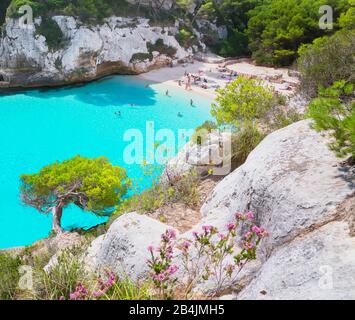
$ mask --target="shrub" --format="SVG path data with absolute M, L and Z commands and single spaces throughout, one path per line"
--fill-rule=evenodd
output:
M 0 300 L 12 300 L 15 298 L 20 276 L 18 268 L 20 267 L 21 263 L 19 256 L 13 256 L 7 253 L 0 253 Z
M 46 42 L 49 49 L 52 50 L 56 50 L 61 48 L 64 44 L 64 36 L 60 28 L 56 22 L 51 18 L 43 17 L 41 23 L 39 27 L 37 27 L 37 33 L 42 35 L 46 38 Z
M 197 39 L 195 35 L 194 35 L 192 31 L 186 28 L 181 28 L 176 36 L 176 38 L 180 45 L 185 48 L 188 48 L 195 44 L 197 44 Z
M 346 0 L 273 0 L 271 1 L 260 1 L 256 7 L 248 12 L 249 17 L 247 33 L 249 37 L 249 47 L 253 53 L 253 57 L 257 62 L 261 64 L 281 66 L 290 65 L 297 58 L 298 52 L 298 48 L 303 44 L 312 42 L 316 38 L 329 34 L 332 31 L 319 29 L 319 8 L 323 5 L 329 5 L 333 8 L 334 16 L 334 29 L 338 29 L 337 21 L 340 15 L 348 10 L 350 3 Z
M 189 172 L 173 179 L 169 181 L 169 185 L 162 185 L 159 181 L 161 170 L 156 168 L 147 168 L 144 175 L 158 176 L 153 178 L 152 187 L 142 192 L 139 187 L 139 181 L 138 181 L 135 195 L 127 199 L 121 203 L 118 209 L 110 219 L 110 223 L 116 219 L 120 215 L 126 212 L 137 211 L 141 213 L 152 212 L 165 205 L 181 202 L 190 207 L 195 207 L 199 202 L 199 188 L 200 176 L 194 171 Z
M 147 263 L 151 271 L 151 276 L 154 284 L 158 292 L 158 297 L 161 299 L 169 299 L 173 297 L 173 291 L 177 282 L 177 278 L 173 275 L 178 271 L 178 267 L 172 263 L 173 259 L 173 242 L 176 238 L 176 234 L 174 230 L 168 229 L 161 237 L 161 242 L 160 247 L 156 249 L 158 254 L 159 255 L 155 256 L 153 247 L 149 245 L 148 250 L 151 256 Z
M 149 42 L 147 44 L 147 48 L 150 53 L 157 51 L 161 54 L 164 54 L 170 57 L 174 57 L 177 51 L 177 49 L 173 47 L 165 45 L 163 39 L 159 39 L 154 43 L 156 44 L 153 44 Z
M 327 87 L 331 85 L 336 81 L 345 80 L 349 82 L 355 83 L 355 65 L 354 61 L 355 43 L 355 30 L 347 31 L 343 30 L 330 37 L 319 38 L 312 43 L 314 44 L 302 46 L 299 51 L 300 57 L 298 61 L 298 68 L 301 74 L 301 87 L 304 92 L 308 93 L 311 97 L 315 97 L 317 95 L 319 86 Z
M 250 211 L 246 214 L 237 213 L 235 216 L 235 221 L 228 223 L 225 231 L 219 230 L 213 226 L 202 226 L 202 232 L 193 232 L 193 240 L 185 240 L 177 244 L 175 241 L 176 236 L 174 230 L 167 230 L 162 236 L 161 243 L 158 248 L 148 247 L 151 257 L 147 262 L 151 272 L 151 276 L 157 290 L 159 298 L 165 299 L 173 297 L 175 287 L 179 284 L 179 289 L 183 288 L 185 299 L 189 298 L 192 290 L 196 285 L 202 281 L 210 280 L 213 284 L 214 289 L 213 296 L 220 294 L 225 287 L 229 285 L 234 285 L 240 272 L 245 266 L 249 262 L 256 259 L 256 251 L 262 239 L 268 235 L 265 229 L 254 224 L 254 216 Z M 174 249 L 179 249 L 183 268 L 180 280 L 176 278 L 175 274 L 178 270 L 178 266 L 173 263 L 174 253 Z M 247 232 L 239 236 L 237 230 L 247 230 Z
M 232 156 L 231 163 L 233 169 L 237 168 L 243 164 L 244 164 L 247 159 L 249 155 L 262 140 L 264 138 L 264 134 L 261 133 L 255 125 L 249 123 L 245 126 L 244 126 L 238 131 L 232 135 Z
M 270 112 L 264 122 L 267 126 L 266 130 L 269 134 L 270 133 L 290 125 L 293 123 L 300 121 L 304 119 L 304 115 L 298 112 L 295 108 L 279 106 L 275 106 Z
M 130 63 L 139 62 L 147 60 L 152 61 L 153 59 L 153 55 L 150 53 L 134 53 L 131 58 Z
M 319 131 L 328 131 L 334 140 L 329 144 L 331 149 L 336 152 L 337 156 L 343 157 L 351 154 L 354 160 L 355 156 L 355 111 L 354 86 L 346 81 L 339 81 L 334 83 L 334 85 L 328 88 L 320 88 L 319 97 L 313 100 L 310 104 L 308 110 L 308 116 L 314 120 L 314 128 Z
M 55 264 L 48 273 L 42 270 L 37 270 L 37 275 L 38 279 L 36 285 L 37 298 L 47 300 L 57 300 L 62 297 L 69 298 L 71 293 L 75 291 L 76 286 L 85 279 L 84 267 L 82 261 L 80 261 L 79 256 L 83 249 L 81 246 L 75 246 L 68 249 L 64 249 L 59 255 Z
M 217 90 L 218 95 L 216 99 L 216 104 L 212 105 L 211 113 L 216 119 L 219 124 L 230 124 L 236 127 L 240 126 L 244 122 L 253 122 L 263 117 L 272 106 L 273 100 L 272 90 L 268 87 L 266 87 L 263 81 L 259 80 L 250 79 L 240 76 L 225 87 Z
M 88 280 L 83 283 L 79 283 L 75 286 L 75 290 L 69 296 L 69 300 L 150 300 L 151 296 L 149 292 L 149 284 L 145 283 L 133 283 L 128 277 L 120 279 L 112 272 L 107 271 L 105 276 L 100 276 L 95 280 Z M 59 300 L 64 300 L 66 299 L 63 295 Z

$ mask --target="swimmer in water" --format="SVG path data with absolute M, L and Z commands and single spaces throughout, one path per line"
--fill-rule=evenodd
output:
M 178 117 L 183 117 L 182 113 L 179 112 L 178 115 Z
M 193 103 L 194 105 L 192 98 L 190 101 L 190 105 L 193 106 Z
M 169 96 L 169 90 L 166 91 L 166 96 Z

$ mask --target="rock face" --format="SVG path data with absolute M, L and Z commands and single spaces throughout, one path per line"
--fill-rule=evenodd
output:
M 251 153 L 246 163 L 221 181 L 208 198 L 201 210 L 203 217 L 199 223 L 190 230 L 178 236 L 178 240 L 192 238 L 192 230 L 201 231 L 202 225 L 212 225 L 224 232 L 227 223 L 233 221 L 235 212 L 252 210 L 256 215 L 258 222 L 268 230 L 270 236 L 261 243 L 258 256 L 260 259 L 243 270 L 239 283 L 242 287 L 238 294 L 234 295 L 234 299 L 355 299 L 355 221 L 354 170 L 342 164 L 328 148 L 326 139 L 310 128 L 310 121 L 301 121 L 271 134 Z M 143 262 L 147 257 L 146 248 L 148 244 L 158 245 L 161 235 L 168 227 L 155 220 L 132 213 L 123 216 L 116 220 L 107 234 L 94 241 L 87 256 L 87 262 L 95 268 L 99 266 L 109 266 L 122 273 L 121 267 L 134 278 L 144 276 L 146 268 Z M 212 290 L 211 283 L 200 284 L 198 290 Z
M 142 18 L 128 18 L 112 17 L 106 20 L 102 25 L 92 26 L 86 26 L 72 17 L 56 16 L 52 18 L 61 29 L 64 39 L 62 47 L 54 49 L 48 47 L 45 37 L 36 31 L 42 22 L 41 18 L 36 19 L 34 25 L 26 28 L 19 26 L 19 19 L 7 19 L 4 34 L 0 44 L 0 73 L 4 81 L 8 82 L 10 86 L 25 86 L 58 85 L 75 82 L 91 80 L 109 74 L 117 73 L 126 74 L 136 74 L 144 72 L 182 60 L 190 56 L 193 52 L 192 48 L 187 50 L 181 47 L 174 36 L 179 32 L 177 26 L 163 28 L 149 25 L 149 20 Z M 169 53 L 155 51 L 154 46 L 158 40 L 170 49 Z M 149 45 L 153 45 L 153 49 L 149 49 Z M 201 42 L 201 48 L 205 47 Z
M 264 242 L 262 247 L 265 257 L 269 256 L 273 249 L 291 240 L 306 230 L 316 227 L 334 219 L 334 212 L 337 206 L 354 192 L 353 177 L 339 165 L 340 161 L 328 148 L 326 139 L 310 128 L 310 123 L 306 121 L 301 121 L 271 134 L 252 152 L 244 165 L 228 176 L 219 184 L 201 209 L 203 216 L 216 215 L 231 215 L 237 212 L 251 210 L 257 215 L 258 222 L 266 227 L 270 233 L 270 237 Z
M 219 183 L 201 210 L 205 217 L 201 224 L 211 223 L 221 226 L 229 221 L 235 212 L 251 210 L 256 214 L 259 223 L 267 228 L 270 235 L 261 245 L 259 254 L 263 266 L 257 272 L 253 271 L 254 279 L 237 295 L 236 299 L 355 299 L 355 267 L 353 218 L 355 214 L 354 196 L 354 175 L 350 168 L 342 167 L 339 159 L 327 148 L 327 140 L 311 129 L 309 121 L 301 121 L 268 136 L 251 154 L 245 164 Z
M 89 248 L 85 258 L 85 262 L 89 270 L 94 271 L 106 268 L 115 272 L 120 275 L 126 275 L 135 280 L 139 279 L 146 276 L 148 269 L 146 263 L 147 259 L 150 257 L 147 248 L 149 245 L 158 246 L 161 240 L 161 236 L 168 228 L 172 229 L 156 220 L 133 212 L 121 216 L 113 223 L 106 234 L 94 240 Z

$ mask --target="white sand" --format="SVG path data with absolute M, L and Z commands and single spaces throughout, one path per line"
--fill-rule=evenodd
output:
M 290 95 L 294 92 L 294 88 L 298 82 L 298 78 L 289 76 L 289 70 L 284 68 L 280 69 L 256 66 L 251 63 L 247 62 L 232 63 L 226 66 L 227 70 L 226 72 L 220 72 L 218 63 L 209 63 L 196 61 L 193 63 L 163 68 L 139 75 L 140 78 L 170 86 L 179 87 L 179 80 L 181 80 L 181 88 L 185 88 L 185 72 L 197 75 L 199 71 L 203 71 L 200 75 L 202 79 L 206 78 L 208 89 L 201 88 L 202 81 L 192 85 L 191 91 L 195 93 L 200 94 L 212 100 L 214 100 L 217 95 L 216 90 L 217 87 L 224 87 L 227 83 L 236 77 L 230 77 L 230 69 L 238 73 L 260 78 L 264 80 L 269 85 L 274 88 L 276 92 L 282 93 L 286 95 Z M 269 77 L 274 77 L 277 76 L 281 78 L 276 81 L 270 80 Z

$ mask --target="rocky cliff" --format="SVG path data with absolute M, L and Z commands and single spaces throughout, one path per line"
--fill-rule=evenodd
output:
M 199 50 L 204 50 L 205 46 L 198 39 L 195 45 L 188 48 L 182 47 L 176 39 L 179 29 L 178 20 L 173 26 L 165 27 L 151 25 L 149 19 L 141 18 L 113 17 L 106 19 L 101 25 L 89 26 L 72 17 L 62 16 L 55 16 L 51 18 L 59 26 L 62 36 L 55 47 L 49 45 L 47 39 L 38 31 L 43 22 L 41 18 L 36 18 L 33 26 L 21 27 L 18 19 L 8 19 L 3 28 L 0 46 L 0 81 L 2 85 L 15 86 L 43 86 L 58 85 L 91 80 L 109 74 L 136 74 L 144 72 L 163 66 L 170 65 L 183 61 Z
M 243 289 L 231 297 L 238 299 L 355 299 L 355 228 L 354 168 L 342 163 L 328 148 L 326 139 L 311 129 L 309 121 L 301 121 L 271 134 L 251 153 L 245 164 L 230 174 L 218 184 L 201 209 L 202 221 L 190 231 L 179 235 L 178 239 L 192 238 L 192 231 L 200 231 L 202 225 L 213 225 L 221 230 L 232 220 L 235 213 L 251 210 L 256 214 L 258 222 L 269 230 L 270 236 L 262 244 L 259 251 L 259 261 L 243 271 L 241 282 Z M 148 258 L 147 245 L 151 243 L 155 245 L 160 241 L 157 234 L 169 227 L 145 216 L 129 213 L 117 219 L 111 227 L 107 234 L 94 241 L 88 251 L 86 260 L 91 269 L 110 268 L 117 270 L 117 266 L 131 274 L 134 269 L 134 278 L 144 276 L 147 267 L 144 261 Z M 202 289 L 212 289 L 207 286 Z

